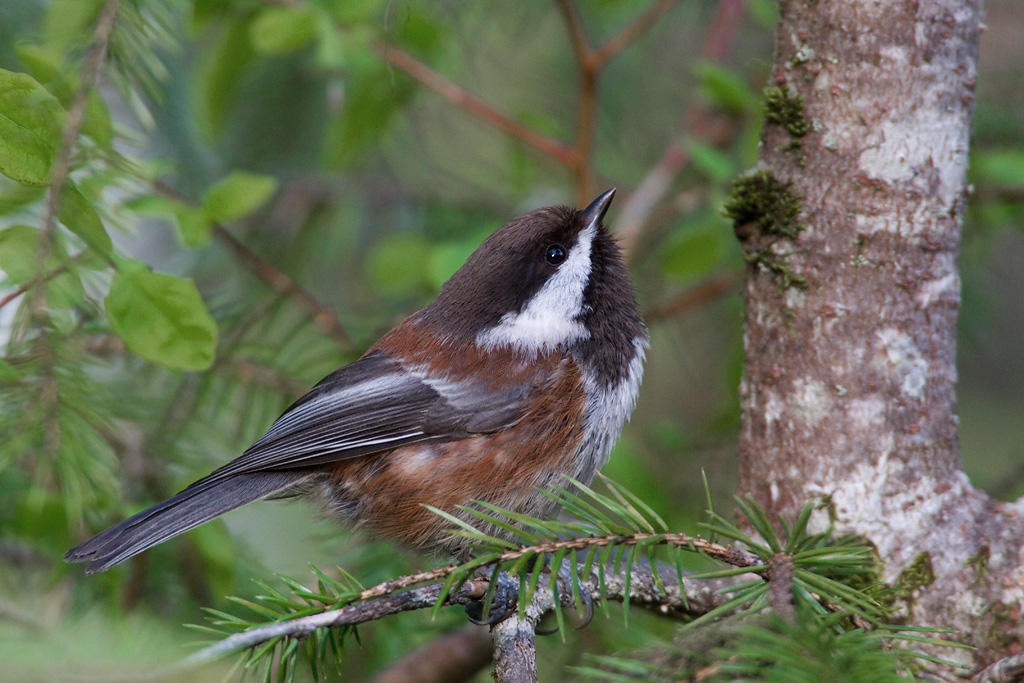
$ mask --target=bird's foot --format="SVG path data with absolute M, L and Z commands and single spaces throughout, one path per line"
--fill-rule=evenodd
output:
M 575 609 L 578 621 L 573 626 L 573 630 L 581 630 L 591 623 L 594 613 L 594 604 L 592 595 L 589 589 L 580 581 L 576 587 L 579 598 L 578 602 L 574 599 L 572 605 Z M 567 595 L 572 595 L 572 578 L 568 575 L 568 571 L 564 566 L 560 572 L 559 583 L 560 593 Z M 544 628 L 537 626 L 536 635 L 550 635 L 559 631 L 558 627 Z
M 467 600 L 464 605 L 467 616 L 471 622 L 481 625 L 492 626 L 502 621 L 515 613 L 517 607 L 519 583 L 513 579 L 505 572 L 499 572 L 492 593 L 492 597 L 488 610 L 485 604 L 486 594 L 479 598 Z M 489 572 L 485 572 L 489 575 L 480 578 L 490 579 Z

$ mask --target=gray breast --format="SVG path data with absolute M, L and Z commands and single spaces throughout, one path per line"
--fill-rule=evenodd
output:
M 584 418 L 584 434 L 577 457 L 575 471 L 570 475 L 587 484 L 606 462 L 611 451 L 635 405 L 642 378 L 644 357 L 648 342 L 645 334 L 634 339 L 634 355 L 624 376 L 615 384 L 608 386 L 593 372 L 585 371 L 583 375 L 584 387 L 586 392 L 588 408 Z

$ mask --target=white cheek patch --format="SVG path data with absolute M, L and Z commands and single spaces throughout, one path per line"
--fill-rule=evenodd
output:
M 587 285 L 591 269 L 591 246 L 597 230 L 596 225 L 591 225 L 580 232 L 578 240 L 570 249 L 567 258 L 520 312 L 505 314 L 497 325 L 478 333 L 476 340 L 478 346 L 487 349 L 503 346 L 509 346 L 536 353 L 552 349 L 560 344 L 566 344 L 589 338 L 589 330 L 577 319 L 582 309 L 584 291 Z

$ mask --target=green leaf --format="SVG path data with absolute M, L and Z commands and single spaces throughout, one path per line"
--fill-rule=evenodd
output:
M 291 7 L 267 7 L 260 11 L 249 27 L 249 37 L 254 50 L 263 54 L 281 54 L 295 51 L 304 47 L 312 41 L 317 32 L 316 16 L 309 5 L 304 4 Z
M 212 43 L 209 49 L 201 52 L 197 57 L 199 61 L 197 71 L 197 97 L 202 121 L 213 134 L 220 133 L 231 120 L 235 95 L 249 73 L 254 57 L 254 52 L 244 23 L 233 21 L 225 24 L 216 36 L 211 36 Z
M 772 0 L 750 0 L 748 7 L 748 11 L 753 21 L 762 28 L 770 30 L 774 28 L 778 23 L 779 12 L 778 3 Z
M 28 225 L 12 225 L 0 231 L 0 268 L 10 282 L 24 284 L 39 276 L 59 267 L 66 262 L 67 255 L 60 241 L 54 241 L 51 245 L 49 258 L 42 271 L 39 270 L 38 253 L 39 244 L 38 240 L 39 232 L 36 227 Z M 69 309 L 79 304 L 84 294 L 79 276 L 69 270 L 54 277 L 47 285 L 47 300 L 51 309 Z
M 736 71 L 715 63 L 705 62 L 695 66 L 695 73 L 700 81 L 703 94 L 715 104 L 730 113 L 741 114 L 752 110 L 756 110 L 759 105 L 759 98 L 747 86 L 741 77 Z
M 690 139 L 685 142 L 693 166 L 700 172 L 714 182 L 723 182 L 736 174 L 739 169 L 729 156 L 712 146 Z
M 349 67 L 345 84 L 345 105 L 338 116 L 332 118 L 324 150 L 326 158 L 332 166 L 343 167 L 360 160 L 367 151 L 373 149 L 384 135 L 399 109 L 414 95 L 415 89 L 407 79 L 397 78 L 389 66 L 376 60 L 364 64 L 360 63 Z
M 186 205 L 176 200 L 162 195 L 152 194 L 141 194 L 126 200 L 121 204 L 125 209 L 144 216 L 171 216 L 182 207 Z
M 112 242 L 104 227 L 103 223 L 93 205 L 77 188 L 74 184 L 69 182 L 62 190 L 59 214 L 59 219 L 66 227 L 81 238 L 90 248 L 108 256 L 112 250 Z
M 427 273 L 431 287 L 438 289 L 462 266 L 477 246 L 475 242 L 468 241 L 466 242 L 448 242 L 437 245 L 429 252 L 427 267 Z
M 423 255 L 429 251 L 429 244 L 422 236 L 410 234 L 396 234 L 383 239 L 372 248 L 368 258 L 368 269 L 371 282 L 380 293 L 391 296 L 404 296 L 428 289 L 427 267 Z
M 188 370 L 203 370 L 211 365 L 215 356 L 217 337 L 217 326 L 207 310 L 192 280 L 154 272 L 142 267 L 123 267 L 115 276 L 105 303 L 112 327 L 134 353 L 146 359 L 172 368 Z
M 970 169 L 974 181 L 1006 186 L 1019 186 L 1024 185 L 1024 148 L 1011 149 L 979 149 L 971 156 Z
M 23 44 L 16 47 L 16 52 L 19 60 L 33 77 L 58 99 L 61 105 L 66 108 L 70 106 L 71 101 L 79 86 L 79 80 L 74 72 L 62 64 L 63 53 L 56 51 L 50 46 L 31 44 Z M 82 124 L 82 132 L 104 147 L 109 147 L 113 140 L 113 128 L 108 107 L 103 99 L 97 92 L 93 91 L 88 96 Z
M 29 75 L 0 69 L 0 172 L 14 180 L 31 185 L 46 185 L 60 140 L 63 111 L 57 99 Z
M 13 225 L 0 231 L 0 268 L 10 281 L 21 284 L 27 282 L 37 275 L 37 267 L 38 231 L 35 227 L 27 225 Z
M 43 28 L 43 38 L 47 47 L 62 55 L 74 44 L 82 42 L 84 36 L 91 35 L 91 28 L 97 16 L 103 0 L 54 0 L 48 7 Z
M 679 233 L 673 237 L 663 250 L 661 256 L 663 270 L 667 274 L 680 278 L 689 279 L 698 278 L 707 274 L 717 266 L 721 259 L 723 251 L 723 241 L 721 231 L 716 227 L 711 225 L 712 219 L 707 224 Z
M 4 187 L 0 188 L 0 216 L 11 215 L 40 200 L 45 192 L 45 188 L 37 186 L 26 185 L 15 183 L 3 183 Z
M 181 204 L 173 213 L 181 241 L 185 246 L 194 247 L 201 246 L 209 242 L 211 237 L 213 224 L 206 211 L 202 209 Z
M 238 171 L 233 171 L 209 188 L 203 195 L 202 204 L 209 219 L 218 222 L 229 222 L 249 213 L 265 203 L 276 190 L 278 185 L 276 179 L 270 176 Z

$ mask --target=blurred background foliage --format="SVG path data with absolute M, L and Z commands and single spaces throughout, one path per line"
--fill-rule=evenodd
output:
M 776 8 L 769 0 L 663 3 L 634 0 L 582 1 L 574 18 L 595 50 L 656 5 L 665 13 L 619 46 L 588 87 L 558 2 L 462 2 L 454 0 L 121 0 L 107 59 L 88 98 L 59 212 L 47 230 L 46 172 L 0 148 L 0 267 L 4 274 L 0 320 L 5 351 L 0 370 L 0 652 L 9 680 L 54 680 L 136 673 L 182 657 L 196 636 L 180 627 L 231 594 L 252 594 L 252 577 L 309 576 L 308 564 L 343 566 L 367 585 L 436 562 L 337 528 L 301 503 L 258 503 L 157 548 L 107 573 L 87 578 L 59 560 L 70 544 L 172 493 L 243 450 L 306 387 L 361 353 L 379 334 L 427 302 L 482 238 L 513 216 L 540 205 L 578 202 L 613 184 L 621 189 L 609 220 L 621 233 L 653 339 L 640 403 L 605 472 L 646 498 L 673 527 L 690 531 L 703 505 L 701 467 L 721 502 L 733 491 L 740 347 L 742 256 L 720 207 L 731 177 L 754 163 Z M 1024 90 L 1017 87 L 1024 58 L 1024 7 L 1013 0 L 990 0 L 983 43 L 962 262 L 964 307 L 961 318 L 961 441 L 965 467 L 975 482 L 1005 500 L 1024 493 L 1024 296 Z M 13 0 L 0 4 L 0 114 L 28 105 L 40 160 L 54 162 L 65 116 L 84 80 L 101 0 Z M 346 650 L 346 678 L 359 679 L 464 619 L 451 609 L 437 620 L 416 612 L 360 628 L 363 646 Z M 638 649 L 671 632 L 672 624 L 637 614 L 629 627 L 600 617 L 569 644 L 540 641 L 543 672 L 578 662 L 582 653 Z M 515 121 L 512 135 L 497 129 L 490 111 Z M 524 140 L 527 129 L 551 144 L 551 150 Z

